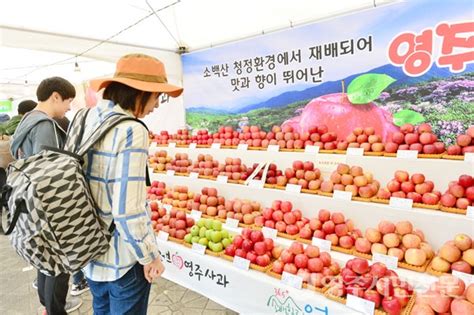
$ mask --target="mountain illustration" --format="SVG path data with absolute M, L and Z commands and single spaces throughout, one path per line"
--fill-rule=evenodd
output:
M 197 112 L 211 114 L 239 114 L 246 113 L 252 110 L 264 108 L 275 108 L 284 107 L 289 104 L 296 102 L 315 98 L 324 95 L 334 93 L 341 92 L 341 81 L 344 80 L 347 86 L 354 78 L 360 75 L 368 73 L 379 73 L 386 74 L 397 80 L 390 86 L 412 85 L 433 79 L 446 78 L 455 75 L 447 68 L 441 68 L 434 64 L 428 72 L 419 77 L 410 77 L 406 75 L 401 67 L 386 64 L 382 66 L 360 73 L 349 76 L 337 81 L 331 81 L 299 91 L 290 91 L 271 98 L 265 101 L 232 109 L 228 111 L 220 109 L 217 110 L 208 108 L 204 106 L 198 107 L 188 108 L 187 111 L 192 112 Z M 469 72 L 474 71 L 474 64 L 468 64 L 466 68 L 465 72 Z
M 287 297 L 283 303 L 275 296 L 271 296 L 267 302 L 267 306 L 271 307 L 275 312 L 276 313 L 283 313 L 289 315 L 298 315 L 303 314 L 303 312 L 294 301 L 291 297 Z

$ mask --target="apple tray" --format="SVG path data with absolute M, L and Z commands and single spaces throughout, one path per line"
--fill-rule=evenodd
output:
M 464 160 L 464 155 L 451 155 L 446 154 L 442 155 L 443 160 L 444 159 L 453 160 Z
M 333 153 L 336 154 L 341 154 L 342 155 L 347 153 L 347 151 L 345 150 L 333 150 Z
M 177 172 L 173 175 L 178 176 L 188 177 L 189 175 L 189 173 L 179 173 Z
M 253 263 L 250 263 L 249 268 L 251 269 L 265 273 L 271 269 L 274 261 L 276 260 L 271 260 L 270 264 L 264 267 L 258 265 Z M 225 254 L 225 253 L 220 256 L 220 257 L 231 262 L 233 262 L 234 257 Z
M 165 171 L 159 171 L 154 169 L 153 172 L 153 173 L 157 173 L 164 174 L 167 172 Z
M 212 250 L 206 248 L 205 253 L 207 255 L 208 255 L 216 257 L 220 257 L 224 252 L 225 251 L 217 252 L 218 253 L 211 251 Z M 192 248 L 192 244 L 186 243 L 188 242 L 182 242 L 182 246 L 183 245 L 188 248 Z
M 216 180 L 216 178 L 212 176 L 199 175 L 198 178 L 203 179 L 212 180 Z
M 223 145 L 225 146 L 221 146 L 222 149 L 235 149 L 238 147 L 236 146 L 231 146 L 233 145 L 229 146 Z
M 212 146 L 208 145 L 198 145 L 195 147 L 200 148 L 209 148 Z
M 185 241 L 184 240 L 169 236 L 168 239 L 170 241 L 176 243 L 181 244 Z
M 263 151 L 267 149 L 266 148 L 258 147 L 249 146 L 248 149 L 249 150 L 259 151 Z
M 431 262 L 431 259 L 427 259 L 427 260 L 424 265 L 420 266 L 411 265 L 404 261 L 400 262 L 398 262 L 398 267 L 400 268 L 407 269 L 413 271 L 422 273 L 425 272 L 428 266 Z M 354 249 L 352 252 L 352 255 L 369 260 L 372 260 L 372 255 L 370 254 L 361 253 Z
M 426 271 L 427 273 L 432 275 L 435 276 L 439 277 L 446 273 L 434 270 L 432 267 L 431 261 L 430 263 L 426 269 Z
M 440 210 L 446 212 L 452 213 L 465 215 L 467 211 L 466 209 L 455 208 L 451 207 L 440 206 Z
M 416 299 L 416 293 L 414 292 L 407 304 L 400 314 L 403 315 L 409 315 L 415 303 Z M 331 300 L 345 305 L 347 301 L 347 298 L 343 297 L 338 297 L 331 294 L 326 290 L 325 296 L 329 299 Z M 388 315 L 388 313 L 386 312 L 381 308 L 374 310 L 374 314 L 377 315 Z
M 363 155 L 366 156 L 384 156 L 385 152 L 382 152 L 364 151 Z
M 228 178 L 228 183 L 236 184 L 240 184 L 240 181 L 239 180 L 229 179 Z
M 273 187 L 271 188 L 281 190 L 286 190 L 286 186 L 273 185 Z
M 353 195 L 352 200 L 356 201 L 369 202 L 373 201 L 372 200 L 372 198 L 366 198 L 362 197 L 354 196 Z
M 303 189 L 301 191 L 302 193 L 311 194 L 317 195 L 318 193 L 318 191 L 317 190 Z
M 429 205 L 421 203 L 413 203 L 413 207 L 418 208 L 428 209 L 433 210 L 438 210 L 440 209 L 440 205 L 439 204 L 435 205 Z
M 444 154 L 418 154 L 419 159 L 420 158 L 433 159 L 441 159 L 443 155 Z
M 329 197 L 332 197 L 333 195 L 333 193 L 323 192 L 319 190 L 317 191 L 318 195 Z
M 385 152 L 384 155 L 386 157 L 396 157 L 397 155 L 397 153 L 389 153 Z
M 243 228 L 254 229 L 254 224 L 246 224 L 239 222 L 238 226 Z

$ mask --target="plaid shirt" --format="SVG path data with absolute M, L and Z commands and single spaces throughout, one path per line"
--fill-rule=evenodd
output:
M 83 270 L 87 278 L 96 281 L 113 281 L 120 278 L 138 262 L 143 265 L 149 263 L 159 256 L 158 248 L 151 224 L 146 198 L 145 168 L 147 167 L 148 143 L 148 132 L 140 123 L 129 121 L 120 124 L 107 133 L 105 137 L 90 150 L 85 158 L 84 169 L 91 188 L 91 192 L 99 210 L 100 215 L 109 227 L 113 220 L 116 227 L 110 242 L 109 252 L 88 264 Z M 83 141 L 88 138 L 92 131 L 112 113 L 120 113 L 132 116 L 129 112 L 107 100 L 102 100 L 88 114 Z

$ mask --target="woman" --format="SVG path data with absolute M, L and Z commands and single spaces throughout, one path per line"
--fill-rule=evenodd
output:
M 146 314 L 151 283 L 155 278 L 159 277 L 164 270 L 146 206 L 146 195 L 145 172 L 147 166 L 148 146 L 148 132 L 142 124 L 134 121 L 125 121 L 116 126 L 86 154 L 84 168 L 95 201 L 101 217 L 107 225 L 115 224 L 115 229 L 111 238 L 109 251 L 103 256 L 87 265 L 83 270 L 88 281 L 93 298 L 94 314 Z M 117 114 L 126 115 L 136 118 L 143 118 L 159 106 L 159 97 L 162 92 L 176 98 L 183 92 L 182 88 L 168 84 L 164 66 L 158 59 L 143 54 L 131 54 L 123 57 L 118 61 L 115 74 L 112 78 L 91 81 L 91 85 L 96 91 L 105 88 L 102 100 L 89 112 L 85 124 L 83 143 L 102 122 L 110 115 Z

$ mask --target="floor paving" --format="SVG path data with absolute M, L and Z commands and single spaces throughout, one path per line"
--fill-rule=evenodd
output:
M 32 283 L 36 276 L 36 271 L 30 267 L 19 257 L 10 245 L 7 237 L 2 235 L 0 238 L 0 315 L 19 315 L 42 314 L 44 308 L 40 304 L 38 298 L 37 291 L 33 288 Z M 153 283 L 149 299 L 148 314 L 193 315 L 197 314 L 208 315 L 232 315 L 236 313 L 199 294 L 179 285 L 162 278 Z M 92 305 L 92 298 L 89 292 L 85 292 L 81 296 L 83 303 L 79 309 L 69 314 L 78 315 L 93 314 Z

